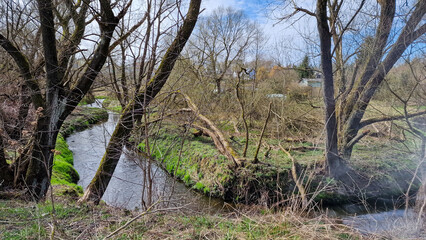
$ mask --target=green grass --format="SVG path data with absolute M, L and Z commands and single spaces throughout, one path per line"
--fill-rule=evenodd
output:
M 81 131 L 86 129 L 90 127 L 94 124 L 104 121 L 108 120 L 108 113 L 105 109 L 99 108 L 90 108 L 84 107 L 76 110 L 73 113 L 64 123 L 60 131 L 65 138 L 71 134 L 76 131 Z
M 185 139 L 182 150 L 181 147 L 183 137 L 170 126 L 162 128 L 156 138 L 150 143 L 152 156 L 160 162 L 170 174 L 185 182 L 189 186 L 191 186 L 195 189 L 213 196 L 219 196 L 223 194 L 219 189 L 223 189 L 229 182 L 232 177 L 232 173 L 229 167 L 229 161 L 219 153 L 213 143 L 207 138 L 202 136 L 193 138 L 188 135 Z M 145 150 L 145 143 L 141 143 L 139 146 L 140 149 Z

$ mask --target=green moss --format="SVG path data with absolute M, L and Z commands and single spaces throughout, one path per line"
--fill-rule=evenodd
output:
M 72 153 L 69 149 L 67 144 L 63 136 L 59 134 L 56 142 L 56 146 L 55 150 L 54 163 L 52 170 L 51 185 L 64 185 L 69 187 L 73 189 L 79 193 L 82 193 L 82 188 L 76 184 L 79 180 L 79 176 L 78 172 L 74 169 L 73 164 L 73 157 Z

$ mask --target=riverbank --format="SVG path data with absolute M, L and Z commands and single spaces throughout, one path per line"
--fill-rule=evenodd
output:
M 184 128 L 168 121 L 163 123 L 150 142 L 150 152 L 154 159 L 158 162 L 172 175 L 181 180 L 187 185 L 209 196 L 218 197 L 230 202 L 273 206 L 295 198 L 300 198 L 304 197 L 324 206 L 341 205 L 351 203 L 370 203 L 373 208 L 401 206 L 405 203 L 404 196 L 411 183 L 412 175 L 416 168 L 415 156 L 401 153 L 398 148 L 409 142 L 389 144 L 393 140 L 368 137 L 356 146 L 353 155 L 352 168 L 358 173 L 362 173 L 359 189 L 354 189 L 326 177 L 321 169 L 323 154 L 322 146 L 308 141 L 298 142 L 289 140 L 280 142 L 275 139 L 266 137 L 259 153 L 259 162 L 254 163 L 253 159 L 244 159 L 243 166 L 235 169 L 232 163 L 219 153 L 212 139 L 193 130 Z M 228 133 L 228 141 L 241 157 L 245 140 L 241 135 Z M 253 156 L 256 149 L 257 139 L 250 139 L 247 156 Z M 415 195 L 420 183 L 416 180 L 411 184 L 410 195 Z M 293 166 L 291 156 L 295 162 L 295 177 L 292 171 Z M 291 157 L 282 150 L 280 146 L 289 150 Z M 145 143 L 141 143 L 138 148 L 145 151 Z M 295 181 L 296 176 L 303 190 L 298 187 Z
M 315 239 L 376 239 L 371 237 L 362 236 L 351 228 L 338 224 L 332 219 L 321 216 L 307 218 L 293 212 L 283 210 L 278 212 L 273 212 L 264 208 L 251 207 L 235 209 L 227 214 L 208 214 L 197 212 L 183 213 L 176 209 L 170 209 L 154 210 L 148 214 L 136 220 L 115 235 L 113 239 Z M 78 204 L 66 197 L 55 196 L 54 205 L 52 202 L 38 203 L 15 201 L 0 201 L 0 239 L 46 239 L 50 238 L 69 239 L 102 239 L 142 213 L 141 212 L 124 210 L 103 205 L 95 206 L 84 204 Z
M 58 194 L 65 194 L 77 197 L 84 192 L 83 191 L 82 187 L 77 185 L 80 176 L 74 167 L 73 153 L 69 149 L 69 147 L 65 139 L 74 132 L 82 131 L 96 124 L 108 120 L 108 113 L 105 109 L 99 108 L 77 107 L 64 123 L 57 138 L 55 150 L 54 163 L 52 170 L 51 184 L 55 186 Z

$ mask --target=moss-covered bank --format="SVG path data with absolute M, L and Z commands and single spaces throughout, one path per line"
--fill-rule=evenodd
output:
M 81 131 L 88 128 L 94 124 L 104 121 L 108 119 L 108 114 L 106 109 L 78 107 L 65 122 L 57 138 L 55 150 L 54 163 L 52 171 L 51 184 L 55 186 L 59 185 L 63 187 L 57 188 L 63 193 L 75 195 L 81 194 L 84 190 L 79 186 L 77 185 L 79 178 L 78 172 L 73 168 L 73 154 L 69 149 L 65 139 L 69 135 L 76 131 Z
M 82 193 L 83 189 L 76 184 L 79 180 L 79 176 L 78 172 L 74 169 L 73 164 L 73 153 L 69 150 L 68 145 L 65 140 L 63 136 L 59 133 L 56 143 L 55 154 L 54 159 L 54 163 L 52 171 L 51 184 L 54 185 L 63 185 L 67 187 L 62 189 L 67 192 Z
M 68 137 L 71 134 L 76 131 L 82 131 L 90 127 L 94 124 L 108 120 L 108 114 L 107 110 L 100 108 L 77 107 L 73 112 L 67 119 L 64 123 L 60 131 L 64 138 Z

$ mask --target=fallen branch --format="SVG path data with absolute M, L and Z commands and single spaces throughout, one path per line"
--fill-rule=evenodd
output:
M 190 124 L 200 130 L 201 130 L 210 136 L 213 140 L 216 146 L 221 153 L 234 163 L 236 167 L 241 166 L 241 161 L 238 155 L 233 149 L 221 131 L 217 128 L 215 124 L 206 117 L 200 113 L 198 108 L 186 94 L 180 93 L 184 98 L 188 106 L 199 120 L 203 122 L 207 127 L 203 127 L 195 124 Z
M 426 113 L 426 111 L 422 111 L 420 112 L 404 115 L 390 116 L 380 117 L 368 119 L 365 120 L 360 123 L 360 128 L 362 128 L 366 126 L 374 123 L 387 121 L 398 120 L 415 117 L 418 116 L 425 115 Z
M 301 152 L 307 151 L 311 151 L 324 150 L 324 148 L 316 147 L 300 146 L 298 147 L 292 147 L 291 150 L 294 151 L 303 151 Z

